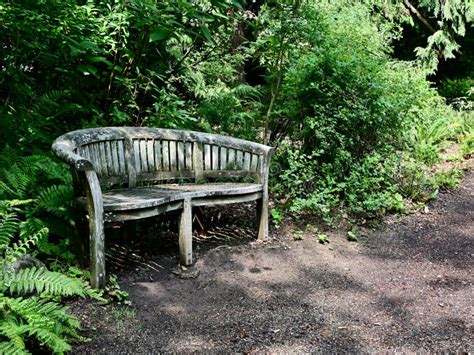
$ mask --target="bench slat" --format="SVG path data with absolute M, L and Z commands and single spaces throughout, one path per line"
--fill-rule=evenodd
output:
M 219 147 L 215 145 L 213 146 L 212 147 L 212 170 L 219 170 Z
M 220 149 L 220 170 L 224 170 L 227 169 L 227 148 L 223 146 L 221 146 Z
M 229 149 L 229 152 L 227 164 L 227 170 L 234 170 L 235 168 L 235 149 Z
M 243 169 L 249 171 L 250 171 L 251 159 L 251 154 L 248 152 L 244 152 Z
M 162 171 L 163 169 L 162 160 L 161 141 L 159 140 L 154 140 L 154 149 L 155 167 L 155 171 Z
M 127 167 L 125 157 L 124 143 L 123 140 L 118 140 L 117 143 L 118 157 L 118 161 L 119 171 L 121 175 L 127 173 Z
M 252 154 L 251 165 L 250 171 L 257 171 L 258 169 L 259 156 L 256 154 Z
M 211 146 L 208 144 L 204 144 L 204 170 L 212 170 L 211 159 Z
M 177 150 L 176 141 L 169 141 L 169 145 L 170 149 L 169 148 L 170 162 L 170 167 L 171 171 L 176 171 L 178 170 L 177 157 Z
M 117 142 L 118 141 L 114 140 L 110 142 L 111 158 L 111 163 L 112 171 L 114 175 L 120 175 L 120 171 L 118 157 L 118 151 Z
M 178 170 L 180 171 L 184 171 L 185 169 L 185 153 L 184 142 L 177 142 L 177 152 L 178 166 Z
M 235 165 L 237 170 L 241 170 L 243 167 L 243 152 L 241 150 L 237 150 L 236 155 L 236 165 Z
M 163 165 L 163 171 L 170 171 L 170 167 L 169 148 L 169 141 L 163 140 L 162 143 L 162 147 Z
M 185 170 L 190 171 L 194 170 L 193 169 L 193 165 L 192 152 L 193 143 L 191 142 L 186 142 L 185 145 Z
M 153 172 L 155 171 L 154 151 L 154 139 L 150 139 L 146 141 L 147 147 L 147 159 L 148 171 Z

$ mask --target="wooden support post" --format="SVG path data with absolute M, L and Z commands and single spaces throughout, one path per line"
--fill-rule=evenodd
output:
M 104 287 L 106 282 L 105 273 L 104 233 L 103 212 L 103 207 L 102 196 L 98 179 L 96 173 L 93 171 L 86 171 L 85 174 L 90 187 L 87 192 L 87 207 L 89 218 L 90 250 L 90 261 L 91 283 L 92 287 L 96 288 L 100 288 Z
M 185 266 L 191 265 L 193 261 L 192 252 L 192 209 L 191 200 L 187 197 L 183 202 L 183 208 L 180 220 L 179 231 L 179 247 L 180 263 Z
M 264 191 L 264 195 L 261 199 L 257 200 L 257 208 L 258 230 L 258 239 L 261 240 L 266 240 L 268 237 L 268 192 L 266 195 Z
M 269 162 L 267 157 L 261 156 L 260 161 L 260 175 L 259 179 L 263 186 L 262 197 L 261 199 L 257 200 L 258 228 L 258 239 L 263 241 L 267 239 L 268 235 L 268 205 L 269 201 L 268 188 L 268 180 L 269 168 L 268 164 Z

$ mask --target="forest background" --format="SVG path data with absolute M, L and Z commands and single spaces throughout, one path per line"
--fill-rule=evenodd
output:
M 83 1 L 40 0 L 4 1 L 0 1 L 0 326 L 0 351 L 21 352 L 39 347 L 61 352 L 70 350 L 70 340 L 80 340 L 78 320 L 68 315 L 60 300 L 73 295 L 102 299 L 103 294 L 90 289 L 71 251 L 70 238 L 75 232 L 71 209 L 72 185 L 68 168 L 53 157 L 49 148 L 55 137 L 74 129 L 102 126 L 144 126 L 198 130 L 234 136 L 275 146 L 278 150 L 271 169 L 272 215 L 275 225 L 286 218 L 320 218 L 324 223 L 334 225 L 344 218 L 355 224 L 372 222 L 389 213 L 407 213 L 435 197 L 439 190 L 455 186 L 463 172 L 457 168 L 439 171 L 433 168 L 450 147 L 456 147 L 450 160 L 460 160 L 474 152 L 473 110 L 474 90 L 474 3 L 467 0 L 360 1 L 190 0 L 164 1 L 141 0 Z M 18 262 L 34 256 L 36 264 L 18 271 Z

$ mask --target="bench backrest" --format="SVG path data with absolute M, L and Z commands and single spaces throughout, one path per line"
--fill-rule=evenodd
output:
M 125 127 L 107 127 L 86 129 L 70 132 L 58 138 L 53 145 L 53 150 L 57 147 L 68 147 L 74 153 L 91 162 L 97 174 L 101 184 L 119 184 L 133 187 L 140 183 L 151 181 L 193 180 L 197 182 L 210 179 L 249 178 L 262 182 L 265 166 L 265 160 L 272 150 L 270 147 L 247 141 L 229 137 L 198 132 L 153 128 Z

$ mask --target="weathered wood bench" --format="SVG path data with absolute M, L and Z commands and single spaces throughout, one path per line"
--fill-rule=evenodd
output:
M 258 238 L 264 240 L 268 234 L 268 185 L 269 163 L 274 150 L 268 146 L 229 137 L 196 132 L 153 128 L 111 127 L 78 130 L 62 135 L 54 141 L 52 148 L 56 155 L 72 166 L 75 197 L 75 205 L 85 211 L 86 230 L 89 235 L 88 247 L 80 246 L 89 249 L 92 287 L 103 287 L 105 282 L 104 223 L 133 220 L 154 216 L 171 210 L 182 210 L 179 225 L 179 246 L 180 264 L 192 265 L 192 206 L 199 206 L 257 201 L 258 225 Z M 76 218 L 78 225 L 82 218 Z

